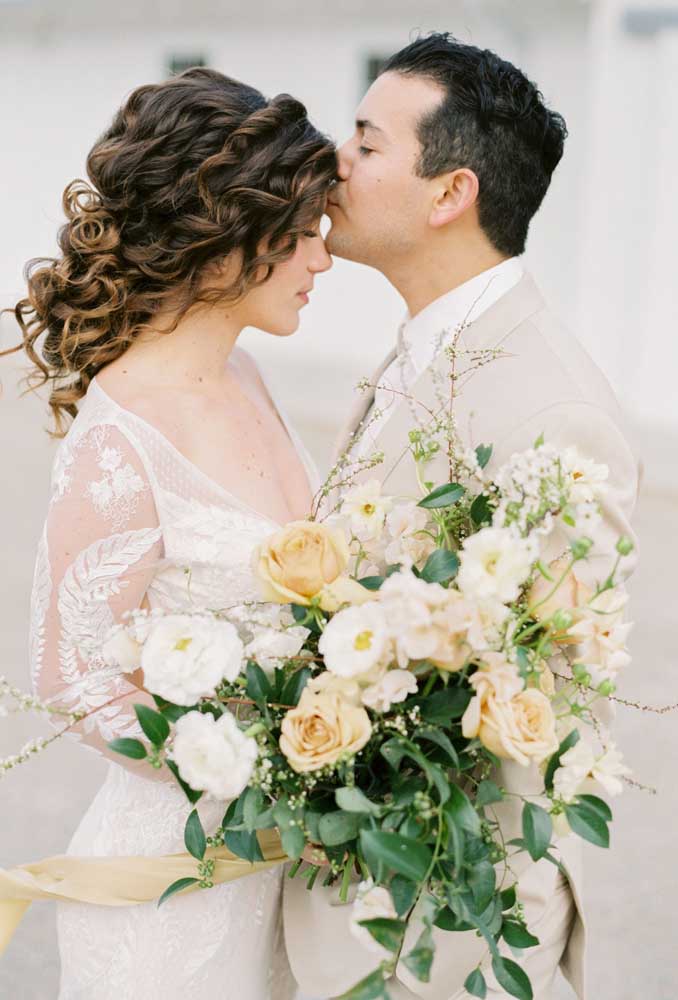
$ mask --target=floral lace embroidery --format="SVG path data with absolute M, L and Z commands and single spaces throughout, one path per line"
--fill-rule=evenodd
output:
M 51 571 L 48 552 L 47 533 L 45 525 L 40 541 L 37 554 L 31 595 L 29 645 L 31 669 L 31 679 L 34 692 L 37 692 L 37 685 L 42 667 L 45 644 L 45 623 L 50 601 L 52 589 Z
M 92 501 L 97 513 L 112 521 L 114 530 L 119 530 L 122 526 L 134 513 L 138 504 L 139 495 L 149 487 L 129 463 L 122 465 L 122 454 L 118 448 L 100 447 L 97 464 L 104 474 L 101 480 L 88 483 L 86 492 Z

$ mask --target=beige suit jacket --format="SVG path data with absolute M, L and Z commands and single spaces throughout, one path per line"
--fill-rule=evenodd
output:
M 531 277 L 527 276 L 460 334 L 459 347 L 471 351 L 500 347 L 502 356 L 461 379 L 455 406 L 459 433 L 469 445 L 492 444 L 494 449 L 488 471 L 503 463 L 513 452 L 530 447 L 541 434 L 555 446 L 576 445 L 584 454 L 608 465 L 610 491 L 604 503 L 604 526 L 596 547 L 600 554 L 585 564 L 581 576 L 589 583 L 604 579 L 616 558 L 614 547 L 621 533 L 633 538 L 630 520 L 638 490 L 638 467 L 623 434 L 620 410 L 606 379 L 581 346 L 552 316 Z M 350 906 L 339 903 L 338 888 L 316 886 L 309 892 L 303 879 L 285 879 L 284 898 L 285 935 L 292 968 L 303 991 L 313 996 L 337 996 L 378 965 L 378 958 L 364 949 L 349 933 Z M 464 978 L 487 953 L 486 944 L 472 932 L 435 931 L 436 955 L 429 984 L 419 983 L 399 961 L 396 977 L 416 995 L 429 1000 L 451 1000 L 463 991 Z M 407 452 L 407 434 L 414 422 L 411 407 L 401 401 L 379 431 L 376 447 L 385 454 L 384 463 L 366 475 L 381 478 L 387 494 L 418 496 L 413 463 Z M 585 1000 L 585 928 L 582 898 L 582 842 L 572 835 L 555 840 L 556 850 L 568 873 L 577 912 L 561 967 L 580 999 Z M 558 870 L 546 860 L 535 862 L 520 856 L 518 896 L 525 901 L 527 922 L 534 926 L 554 890 Z M 544 782 L 537 769 L 505 761 L 497 778 L 509 791 L 525 795 L 538 793 Z M 438 410 L 435 373 L 449 371 L 449 361 L 441 355 L 416 382 L 411 394 L 421 403 L 422 420 L 426 418 L 425 406 Z M 521 799 L 508 798 L 493 807 L 506 841 L 521 835 Z M 372 399 L 360 399 L 338 443 L 339 454 L 368 410 Z M 427 478 L 441 483 L 448 480 L 447 458 L 440 454 L 427 469 Z M 406 954 L 415 943 L 419 931 L 414 920 L 401 954 Z M 549 557 L 555 557 L 567 548 L 567 539 L 555 537 Z M 627 576 L 635 565 L 635 554 L 623 561 L 621 572 Z M 372 379 L 377 381 L 392 354 Z M 457 370 L 468 367 L 462 357 Z

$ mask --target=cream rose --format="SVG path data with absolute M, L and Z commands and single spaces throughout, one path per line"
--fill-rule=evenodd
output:
M 572 569 L 565 575 L 557 589 L 552 593 L 563 576 L 570 560 L 568 556 L 563 556 L 549 564 L 549 572 L 554 580 L 550 581 L 540 574 L 531 586 L 528 596 L 528 605 L 534 617 L 539 621 L 544 621 L 552 616 L 559 610 L 572 611 L 585 604 L 591 593 L 586 585 L 577 580 Z
M 315 693 L 305 688 L 296 708 L 290 710 L 282 721 L 280 743 L 280 748 L 293 769 L 298 772 L 315 771 L 335 762 L 342 754 L 354 754 L 367 744 L 371 734 L 371 725 L 367 712 L 342 697 L 340 693 L 330 691 Z
M 260 583 L 264 600 L 282 603 L 309 604 L 311 599 L 319 595 L 327 585 L 335 582 L 344 572 L 348 564 L 350 555 L 347 541 L 341 532 L 318 523 L 307 521 L 296 521 L 289 524 L 273 535 L 255 552 L 255 570 Z
M 530 687 L 507 701 L 502 701 L 491 695 L 482 703 L 477 733 L 472 734 L 465 730 L 465 735 L 477 735 L 483 745 L 499 757 L 513 760 L 525 766 L 533 762 L 540 763 L 556 751 L 559 745 L 555 729 L 555 718 L 550 701 L 541 691 Z

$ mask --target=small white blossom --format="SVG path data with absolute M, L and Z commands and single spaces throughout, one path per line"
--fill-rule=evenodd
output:
M 378 666 L 389 652 L 389 639 L 383 612 L 378 604 L 372 602 L 361 606 L 349 607 L 337 613 L 326 626 L 319 641 L 319 651 L 324 657 L 327 670 L 341 677 L 353 677 L 364 674 Z
M 602 593 L 590 604 L 577 609 L 578 620 L 570 629 L 570 635 L 578 645 L 572 661 L 584 665 L 591 674 L 594 684 L 599 684 L 605 680 L 615 680 L 620 669 L 628 665 L 631 659 L 626 647 L 626 640 L 633 624 L 623 622 L 623 609 L 628 600 L 628 595 L 613 589 Z
M 584 739 L 581 739 L 561 756 L 559 766 L 553 776 L 555 794 L 569 804 L 580 794 L 600 792 L 600 787 L 611 796 L 619 795 L 623 789 L 621 778 L 631 774 L 631 770 L 622 763 L 622 756 L 613 743 L 597 756 L 592 745 Z
M 362 704 L 374 711 L 383 713 L 389 711 L 392 705 L 403 701 L 411 694 L 417 693 L 418 687 L 416 678 L 410 671 L 401 669 L 394 669 L 386 672 L 377 683 L 369 686 L 362 693 Z
M 466 597 L 482 601 L 491 600 L 510 602 L 517 599 L 521 586 L 529 576 L 538 552 L 532 540 L 519 537 L 508 529 L 488 527 L 466 538 L 460 556 L 460 566 L 457 580 L 459 588 Z
M 375 479 L 354 487 L 344 494 L 341 511 L 342 515 L 348 518 L 352 532 L 361 540 L 377 539 L 381 536 L 386 516 L 392 508 L 393 503 L 390 497 L 381 496 L 381 482 Z

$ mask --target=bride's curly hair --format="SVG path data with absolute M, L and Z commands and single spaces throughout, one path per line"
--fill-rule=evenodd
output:
M 95 373 L 121 355 L 163 306 L 176 311 L 176 324 L 195 303 L 235 302 L 271 275 L 274 266 L 293 254 L 298 237 L 318 222 L 325 208 L 327 192 L 336 175 L 336 147 L 308 121 L 304 105 L 285 93 L 268 101 L 255 89 L 211 69 L 195 67 L 163 83 L 142 86 L 133 91 L 87 157 L 89 183 L 77 178 L 66 187 L 62 201 L 67 220 L 58 231 L 59 256 L 29 260 L 25 270 L 28 292 L 12 310 L 22 332 L 23 342 L 1 354 L 24 350 L 34 366 L 27 378 L 28 390 L 50 383 L 50 402 L 55 424 L 54 436 L 61 437 Z M 205 287 L 206 268 L 237 252 L 240 270 L 227 290 Z

